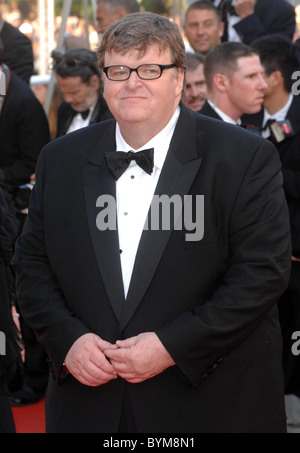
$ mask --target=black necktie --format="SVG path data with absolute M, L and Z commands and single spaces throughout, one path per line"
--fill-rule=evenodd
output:
M 268 119 L 265 125 L 261 130 L 263 132 L 269 128 L 274 122 L 275 122 L 277 121 L 273 119 L 269 119 L 269 121 Z
M 129 151 L 128 153 L 119 151 L 111 153 L 105 153 L 104 155 L 108 169 L 109 169 L 115 180 L 118 180 L 122 174 L 126 171 L 130 164 L 130 162 L 134 160 L 145 172 L 151 175 L 153 171 L 154 161 L 154 148 L 152 148 L 133 153 L 135 152 Z

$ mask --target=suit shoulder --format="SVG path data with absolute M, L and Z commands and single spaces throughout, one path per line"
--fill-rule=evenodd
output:
M 242 140 L 245 144 L 248 140 L 250 145 L 256 145 L 257 146 L 265 140 L 257 134 L 248 131 L 244 128 L 236 125 L 227 123 L 227 122 L 204 115 L 201 113 L 196 113 L 197 130 L 202 130 L 204 129 L 207 133 L 207 137 L 211 140 L 215 140 L 226 144 L 230 142 L 234 142 Z
M 95 151 L 95 147 L 101 147 L 102 140 L 109 134 L 111 135 L 114 133 L 115 119 L 110 119 L 99 123 L 94 124 L 52 140 L 52 141 L 43 148 L 43 153 L 48 154 L 59 154 L 63 153 L 74 157 L 79 154 L 86 155 L 91 152 Z

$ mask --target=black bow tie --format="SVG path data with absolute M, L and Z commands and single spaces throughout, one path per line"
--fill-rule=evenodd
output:
M 90 109 L 85 110 L 87 111 L 81 112 L 77 111 L 72 108 L 70 104 L 70 107 L 72 111 L 73 117 L 77 115 L 77 114 L 81 114 L 81 115 L 84 121 L 85 120 L 86 120 L 90 112 Z
M 130 162 L 134 160 L 145 172 L 151 175 L 153 171 L 154 161 L 154 148 L 152 148 L 133 153 L 135 152 L 129 151 L 128 153 L 119 151 L 111 153 L 105 153 L 104 155 L 108 169 L 109 169 L 115 180 L 118 180 L 122 174 L 126 171 L 130 164 Z

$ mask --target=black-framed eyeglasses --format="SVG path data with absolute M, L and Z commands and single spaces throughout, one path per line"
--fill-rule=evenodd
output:
M 131 68 L 127 66 L 121 65 L 108 66 L 103 68 L 103 71 L 106 75 L 109 80 L 114 81 L 124 81 L 129 79 L 132 72 L 136 72 L 139 78 L 143 80 L 153 80 L 157 79 L 161 77 L 164 70 L 174 68 L 178 66 L 175 64 L 164 65 L 156 64 L 144 64 L 135 68 Z

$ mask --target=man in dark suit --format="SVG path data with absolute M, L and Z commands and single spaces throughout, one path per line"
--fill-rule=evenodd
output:
M 282 432 L 286 430 L 281 362 L 281 340 L 276 304 L 287 284 L 290 270 L 290 249 L 289 228 L 279 160 L 274 145 L 243 130 L 198 114 L 180 104 L 184 81 L 185 49 L 178 27 L 166 18 L 150 13 L 137 13 L 121 19 L 106 31 L 99 50 L 100 67 L 104 72 L 104 96 L 115 119 L 88 127 L 53 142 L 43 150 L 38 164 L 37 179 L 23 236 L 17 244 L 14 262 L 17 274 L 18 294 L 22 312 L 46 348 L 53 374 L 48 387 L 46 416 L 48 432 L 159 432 L 163 433 L 232 432 Z
M 15 27 L 8 23 L 2 18 L 1 9 L 1 5 L 5 0 L 0 0 L 0 38 L 2 41 L 4 48 L 3 62 L 14 72 L 27 83 L 29 84 L 30 78 L 33 72 L 33 55 L 32 44 L 28 37 L 23 34 Z
M 3 95 L 0 94 L 0 167 L 4 174 L 4 181 L 14 199 L 21 230 L 25 219 L 28 205 L 30 189 L 26 187 L 35 171 L 36 164 L 40 151 L 50 141 L 48 121 L 43 108 L 27 84 L 4 64 L 2 64 L 2 46 L 0 41 L 0 71 L 4 74 L 5 88 Z M 32 332 L 26 325 L 22 323 L 24 340 L 26 341 L 27 352 L 24 375 L 21 382 L 11 385 L 14 400 L 14 404 L 34 402 L 38 398 L 37 394 L 44 393 L 47 382 L 45 371 L 47 364 L 44 351 Z
M 245 113 L 252 114 L 259 112 L 261 108 L 264 98 L 264 93 L 267 87 L 263 77 L 263 69 L 261 65 L 259 57 L 253 49 L 241 43 L 229 42 L 223 43 L 211 50 L 204 63 L 204 72 L 208 90 L 208 98 L 200 111 L 204 115 L 231 123 L 241 125 L 241 118 Z
M 282 329 L 284 346 L 283 363 L 285 375 L 285 394 L 292 394 L 300 398 L 300 364 L 299 357 L 293 355 L 292 350 L 293 341 L 292 336 L 295 331 L 299 331 L 300 321 L 300 308 L 299 304 L 300 296 L 300 196 L 299 184 L 300 172 L 300 103 L 298 86 L 293 76 L 299 70 L 299 47 L 280 35 L 258 39 L 252 45 L 259 53 L 265 73 L 265 79 L 268 85 L 265 97 L 263 109 L 256 115 L 243 117 L 243 121 L 248 124 L 252 124 L 259 129 L 264 137 L 270 139 L 277 147 L 282 165 L 285 192 L 289 209 L 289 215 L 291 227 L 292 243 L 292 271 L 288 289 L 279 301 L 279 312 Z
M 34 173 L 37 159 L 40 151 L 49 141 L 49 128 L 46 115 L 41 105 L 27 84 L 10 69 L 3 61 L 3 47 L 0 41 L 0 70 L 5 74 L 5 93 L 1 98 L 0 121 L 0 140 L 1 144 L 0 153 L 0 167 L 4 172 L 6 184 L 10 186 L 12 190 L 20 185 L 28 183 L 32 174 Z
M 287 0 L 210 0 L 223 12 L 224 20 L 226 24 L 226 29 L 223 37 L 227 40 L 241 41 L 248 45 L 256 39 L 263 36 L 274 34 L 280 34 L 289 38 L 292 42 L 296 29 L 296 24 L 295 11 L 292 5 Z
M 101 77 L 95 52 L 85 49 L 71 49 L 64 54 L 53 52 L 54 64 L 54 68 L 58 85 L 63 95 L 65 100 L 60 106 L 58 110 L 57 125 L 57 137 L 61 136 L 92 124 L 111 118 L 111 114 L 103 97 L 101 86 Z

